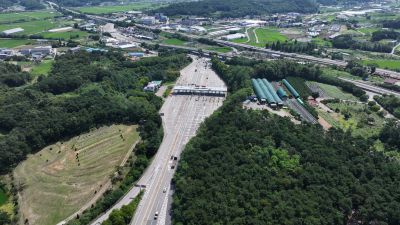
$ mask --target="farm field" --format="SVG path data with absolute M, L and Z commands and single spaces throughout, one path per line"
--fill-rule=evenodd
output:
M 393 60 L 385 59 L 379 60 L 381 59 L 378 59 L 374 60 L 363 60 L 362 63 L 366 65 L 369 64 L 378 64 L 376 65 L 380 68 L 389 69 L 393 70 L 400 69 L 400 60 Z
M 29 35 L 36 34 L 47 31 L 48 30 L 57 27 L 57 23 L 50 19 L 45 19 L 47 20 L 38 20 L 25 22 L 8 24 L 4 24 L 0 25 L 0 32 L 6 30 L 20 27 L 21 28 L 25 30 L 22 32 L 16 33 L 19 35 L 24 34 Z
M 65 40 L 78 38 L 87 37 L 88 35 L 88 33 L 84 31 L 72 30 L 74 31 L 62 32 L 50 32 L 42 33 L 43 37 L 49 39 L 63 39 Z
M 22 163 L 14 170 L 15 184 L 24 187 L 20 193 L 19 206 L 22 220 L 28 219 L 30 225 L 52 225 L 56 224 L 79 209 L 95 196 L 95 194 L 102 186 L 106 184 L 130 152 L 132 145 L 139 139 L 139 135 L 136 131 L 136 126 L 114 125 L 96 129 L 90 132 L 73 138 L 65 142 L 61 142 L 48 146 L 36 154 L 28 156 L 28 159 Z
M 341 128 L 344 130 L 351 130 L 354 136 L 358 136 L 369 137 L 374 135 L 378 135 L 380 131 L 384 125 L 384 119 L 373 112 L 369 113 L 367 112 L 365 104 L 350 102 L 343 102 L 339 103 L 329 103 L 326 105 L 334 111 L 338 110 L 340 115 L 338 118 L 328 118 L 326 119 L 326 115 L 322 115 L 323 118 L 329 122 L 333 119 L 338 122 L 337 123 L 330 124 L 335 127 Z M 344 114 L 348 114 L 349 118 L 345 120 Z M 370 119 L 371 124 L 367 123 Z
M 12 48 L 24 45 L 30 44 L 32 41 L 25 39 L 0 39 L 0 48 Z
M 42 20 L 48 18 L 53 18 L 56 16 L 62 15 L 61 14 L 55 11 L 47 10 L 43 10 L 41 11 L 24 12 L 6 13 L 0 13 L 0 24 L 16 22 L 21 21 Z
M 335 86 L 326 84 L 308 81 L 306 82 L 312 84 L 319 86 L 325 94 L 326 95 L 331 98 L 334 98 L 343 100 L 358 101 L 358 100 L 356 97 L 349 93 L 346 93 L 339 88 Z
M 312 93 L 311 91 L 306 84 L 306 82 L 303 78 L 295 77 L 289 77 L 285 79 L 295 88 L 301 97 L 305 98 L 311 95 Z
M 153 9 L 159 8 L 163 6 L 166 6 L 168 4 L 161 4 L 146 2 L 137 2 L 139 3 L 134 3 L 125 5 L 107 6 L 100 6 L 86 7 L 82 7 L 74 8 L 77 10 L 83 13 L 94 14 L 108 14 L 117 12 L 132 11 L 136 10 Z
M 182 46 L 186 44 L 188 42 L 183 41 L 179 39 L 173 38 L 169 38 L 171 39 L 165 39 L 163 42 L 163 44 L 171 45 Z
M 335 69 L 327 68 L 322 68 L 322 74 L 323 76 L 332 77 L 341 77 L 350 79 L 355 80 L 360 80 L 363 78 L 356 76 L 355 76 L 345 71 L 333 70 Z M 369 80 L 372 81 L 380 83 L 381 83 L 385 80 L 381 77 L 377 76 L 369 76 Z

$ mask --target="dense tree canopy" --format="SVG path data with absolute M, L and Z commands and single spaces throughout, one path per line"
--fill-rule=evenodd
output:
M 174 181 L 176 188 L 173 205 L 173 224 L 187 224 L 272 224 L 342 225 L 349 224 L 379 224 L 396 225 L 400 223 L 400 188 L 400 163 L 389 159 L 381 153 L 373 151 L 373 141 L 359 137 L 355 138 L 347 133 L 335 129 L 325 132 L 320 127 L 306 124 L 295 125 L 289 119 L 271 115 L 266 111 L 243 110 L 241 103 L 252 92 L 248 89 L 241 89 L 234 92 L 226 101 L 221 109 L 207 120 L 200 129 L 197 136 L 190 141 L 182 155 Z
M 162 12 L 169 16 L 182 15 L 214 16 L 223 17 L 241 17 L 249 15 L 260 15 L 272 13 L 287 12 L 298 12 L 305 13 L 316 12 L 318 8 L 314 1 L 310 0 L 250 0 L 246 1 L 238 0 L 202 0 L 204 1 L 184 2 L 179 3 L 168 5 L 170 6 L 155 10 L 158 12 Z
M 21 67 L 16 65 L 5 63 L 1 63 L 0 61 L 0 86 L 5 85 L 9 87 L 15 87 L 20 86 L 24 84 L 31 79 L 31 75 L 25 72 L 22 72 Z
M 160 138 L 155 133 L 162 123 L 157 111 L 161 107 L 162 101 L 153 94 L 143 93 L 142 88 L 150 79 L 159 79 L 172 80 L 176 78 L 177 70 L 182 66 L 187 64 L 189 60 L 185 55 L 172 54 L 168 56 L 149 58 L 134 63 L 126 60 L 123 56 L 117 53 L 91 53 L 82 52 L 77 54 L 68 54 L 58 57 L 48 77 L 40 77 L 35 85 L 20 89 L 15 89 L 4 86 L 0 89 L 1 94 L 0 103 L 0 171 L 4 173 L 20 161 L 24 159 L 27 154 L 34 152 L 53 142 L 79 134 L 88 130 L 93 127 L 110 123 L 140 123 L 144 129 L 141 135 L 145 138 Z M 157 148 L 149 145 L 145 148 L 148 155 L 153 155 Z

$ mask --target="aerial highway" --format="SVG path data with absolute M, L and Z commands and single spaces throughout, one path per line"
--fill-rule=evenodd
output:
M 139 184 L 146 185 L 146 190 L 142 200 L 137 209 L 131 225 L 148 224 L 165 224 L 167 214 L 168 194 L 170 190 L 170 185 L 174 172 L 176 168 L 176 164 L 184 147 L 191 137 L 195 136 L 197 130 L 200 124 L 204 119 L 212 114 L 221 105 L 225 97 L 209 96 L 179 95 L 171 95 L 165 102 L 160 112 L 163 114 L 163 121 L 165 136 L 156 156 L 151 166 L 155 171 L 151 178 L 144 183 L 139 182 Z M 226 87 L 222 80 L 210 69 L 209 62 L 205 59 L 197 59 L 181 72 L 181 76 L 177 82 L 177 85 L 191 85 L 220 87 Z
M 114 206 L 91 223 L 91 225 L 99 225 L 107 219 L 112 211 L 128 204 L 139 194 L 141 190 L 145 190 L 143 198 L 136 211 L 135 216 L 131 224 L 164 224 L 167 214 L 168 195 L 170 190 L 170 184 L 181 153 L 185 145 L 195 134 L 200 124 L 204 119 L 212 114 L 216 109 L 222 105 L 224 97 L 210 96 L 182 95 L 171 95 L 166 100 L 160 112 L 162 117 L 164 132 L 164 138 L 157 153 L 151 163 L 135 186 Z M 188 66 L 181 71 L 181 75 L 177 82 L 177 85 L 191 85 L 221 87 L 227 88 L 222 80 L 211 70 L 209 60 L 204 59 L 196 59 Z M 159 213 L 155 220 L 156 212 Z
M 373 85 L 367 82 L 354 80 L 343 78 L 338 78 L 351 83 L 367 91 L 369 91 L 378 94 L 394 95 L 398 97 L 400 97 L 400 93 L 395 91 L 390 90 L 380 87 Z

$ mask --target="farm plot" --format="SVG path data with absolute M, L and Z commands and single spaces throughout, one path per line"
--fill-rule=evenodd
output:
M 24 34 L 29 35 L 36 34 L 47 31 L 48 30 L 57 27 L 58 24 L 52 20 L 50 19 L 46 19 L 48 20 L 38 20 L 25 22 L 8 24 L 4 24 L 0 25 L 0 32 L 3 31 L 15 28 L 21 28 L 25 30 L 22 32 L 17 33 L 17 35 L 21 35 Z
M 350 130 L 354 136 L 359 136 L 368 137 L 379 134 L 380 130 L 383 128 L 385 119 L 379 116 L 375 113 L 368 110 L 366 105 L 358 103 L 350 102 L 343 102 L 339 103 L 329 103 L 326 105 L 334 111 L 338 113 L 338 115 L 332 116 L 332 114 L 328 114 L 322 115 L 324 119 L 331 123 L 332 126 L 346 130 Z M 335 122 L 331 121 L 334 120 Z
M 62 15 L 61 14 L 55 11 L 45 10 L 41 10 L 43 11 L 22 12 L 6 13 L 0 13 L 0 24 L 10 23 L 26 21 L 37 20 L 42 20 L 48 18 L 53 18 L 56 16 Z
M 309 88 L 313 91 L 318 91 L 316 92 L 320 93 L 320 97 L 325 98 L 334 98 L 344 100 L 357 101 L 358 99 L 354 96 L 351 94 L 343 92 L 341 89 L 335 86 L 326 84 L 308 81 L 306 83 Z
M 28 220 L 30 225 L 52 225 L 56 224 L 76 211 L 93 199 L 95 195 L 101 188 L 107 184 L 110 178 L 125 159 L 130 156 L 130 151 L 134 143 L 140 138 L 136 130 L 136 126 L 114 125 L 112 126 L 99 128 L 91 132 L 76 137 L 66 142 L 60 142 L 49 146 L 37 153 L 29 156 L 27 160 L 20 164 L 14 171 L 15 183 L 18 187 L 21 187 L 19 203 L 21 217 L 23 221 Z

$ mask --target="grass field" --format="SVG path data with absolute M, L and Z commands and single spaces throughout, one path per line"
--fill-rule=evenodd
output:
M 19 165 L 14 171 L 15 184 L 24 187 L 20 193 L 19 206 L 21 215 L 23 220 L 28 219 L 30 225 L 52 225 L 56 224 L 79 209 L 94 197 L 96 191 L 109 180 L 123 160 L 129 153 L 132 145 L 139 139 L 139 135 L 136 131 L 136 126 L 114 125 L 112 126 L 99 128 L 89 133 L 83 134 L 68 141 L 56 143 L 45 148 L 36 154 L 28 156 L 28 159 Z M 79 153 L 79 157 L 75 156 Z
M 323 90 L 325 94 L 332 98 L 334 98 L 344 100 L 358 101 L 358 99 L 354 96 L 352 94 L 343 92 L 341 89 L 335 86 L 330 85 L 321 83 L 306 81 L 308 82 L 316 84 Z
M 390 69 L 394 70 L 399 69 L 400 69 L 400 60 L 396 60 L 382 59 L 378 59 L 374 60 L 364 60 L 361 62 L 365 65 L 370 64 L 377 64 L 379 68 Z
M 166 4 L 162 4 L 146 2 L 137 2 L 139 3 L 134 3 L 125 5 L 107 6 L 99 6 L 87 7 L 83 7 L 75 8 L 79 11 L 84 13 L 93 14 L 108 14 L 116 12 L 132 11 L 136 10 L 153 9 L 159 8 L 162 6 L 166 6 Z
M 183 41 L 179 39 L 173 38 L 169 38 L 171 39 L 165 39 L 163 42 L 163 44 L 171 45 L 182 46 L 186 44 L 188 42 Z
M 4 24 L 0 25 L 0 32 L 6 30 L 20 27 L 25 30 L 22 32 L 16 33 L 19 35 L 23 34 L 30 35 L 48 31 L 50 29 L 57 27 L 57 23 L 50 19 L 46 19 L 44 20 L 39 20 L 24 22 L 20 23 Z
M 33 42 L 34 41 L 23 39 L 0 39 L 0 48 L 12 48 L 20 46 L 29 44 Z
M 54 61 L 52 60 L 47 60 L 43 61 L 39 64 L 34 66 L 31 71 L 30 71 L 32 75 L 36 76 L 41 75 L 48 75 L 52 67 L 52 65 Z
M 222 53 L 226 53 L 232 51 L 232 48 L 228 47 L 209 47 L 207 48 L 206 49 L 206 50 L 215 51 Z
M 266 43 L 280 41 L 280 42 L 284 42 L 288 38 L 286 36 L 280 33 L 278 29 L 269 27 L 267 28 L 250 28 L 248 31 L 249 36 L 250 40 L 247 44 L 254 46 L 261 47 L 265 47 Z M 247 42 L 247 38 L 242 38 L 233 40 L 232 41 L 236 43 L 243 43 Z M 256 34 L 258 39 L 258 43 L 257 43 L 255 35 Z
M 4 13 L 0 13 L 0 24 L 17 22 L 18 21 L 42 20 L 48 18 L 53 18 L 53 17 L 61 15 L 61 14 L 55 11 L 45 10 L 41 10 L 43 11 L 24 12 Z
M 327 68 L 322 68 L 322 76 L 333 77 L 341 77 L 350 79 L 355 80 L 361 80 L 362 78 L 358 76 L 355 76 L 345 71 L 333 70 L 335 69 Z M 372 81 L 380 83 L 381 83 L 385 80 L 381 77 L 377 76 L 369 76 L 369 80 Z

